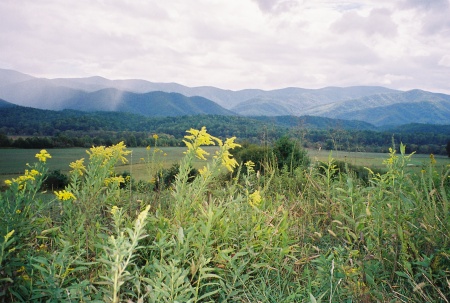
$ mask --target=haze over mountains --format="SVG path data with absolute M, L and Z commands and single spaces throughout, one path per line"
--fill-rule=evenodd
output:
M 0 99 L 17 105 L 52 110 L 73 109 L 85 111 L 114 111 L 135 113 L 147 116 L 174 116 L 204 114 L 256 116 L 280 116 L 285 115 L 302 116 L 307 115 L 349 120 L 359 120 L 379 126 L 384 125 L 398 125 L 412 123 L 450 124 L 450 95 L 434 93 L 420 90 L 402 91 L 373 86 L 358 86 L 342 88 L 336 87 L 328 87 L 320 89 L 287 88 L 268 91 L 253 89 L 234 91 L 207 86 L 199 87 L 188 87 L 174 83 L 155 83 L 143 80 L 111 80 L 100 77 L 47 79 L 35 77 L 11 70 L 0 69 Z

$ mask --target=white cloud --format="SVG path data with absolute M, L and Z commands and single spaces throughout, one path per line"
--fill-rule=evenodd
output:
M 268 89 L 291 86 L 308 87 L 363 85 L 388 85 L 393 88 L 420 88 L 438 91 L 450 90 L 445 80 L 450 77 L 448 53 L 450 46 L 450 14 L 448 0 L 422 1 L 417 0 L 401 1 L 379 0 L 338 1 L 286 0 L 202 0 L 194 1 L 172 0 L 161 1 L 91 0 L 66 1 L 52 0 L 5 0 L 0 3 L 0 68 L 10 68 L 38 76 L 61 77 L 101 75 L 110 78 L 140 78 L 161 82 L 178 82 L 189 86 L 212 85 L 223 88 L 238 89 L 253 87 Z

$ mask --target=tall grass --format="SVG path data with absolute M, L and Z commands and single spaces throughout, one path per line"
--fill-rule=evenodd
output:
M 414 155 L 405 155 L 405 147 L 392 148 L 381 173 L 368 170 L 367 180 L 361 180 L 352 168 L 339 166 L 330 153 L 328 160 L 305 167 L 277 167 L 275 156 L 267 155 L 263 173 L 254 169 L 255 165 L 251 160 L 239 166 L 231 153 L 237 145 L 233 137 L 223 141 L 202 130 L 189 130 L 185 138 L 187 148 L 174 182 L 165 188 L 145 187 L 136 192 L 131 171 L 131 183 L 114 173 L 114 166 L 125 161 L 129 152 L 123 144 L 93 148 L 88 151 L 89 159 L 71 162 L 70 184 L 51 199 L 39 192 L 47 167 L 47 153 L 41 152 L 36 164 L 21 177 L 8 181 L 8 189 L 0 195 L 0 297 L 2 302 L 446 302 L 450 294 L 450 232 L 449 207 L 450 167 L 439 168 L 432 157 L 420 173 L 406 169 Z M 149 153 L 145 162 L 148 168 L 147 181 L 160 175 L 159 154 Z M 194 162 L 203 161 L 198 176 L 192 177 L 191 171 Z M 212 155 L 208 153 L 203 145 L 216 145 Z

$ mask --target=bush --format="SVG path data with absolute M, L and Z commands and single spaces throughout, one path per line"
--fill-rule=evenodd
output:
M 59 170 L 54 170 L 50 172 L 49 172 L 46 177 L 44 182 L 43 183 L 43 189 L 48 190 L 64 189 L 68 184 L 69 182 L 68 176 L 64 174 Z
M 294 171 L 297 167 L 301 167 L 305 168 L 309 166 L 310 160 L 305 149 L 301 145 L 299 141 L 291 139 L 285 136 L 275 142 L 273 148 L 273 153 L 275 157 L 278 169 L 282 169 L 286 165 L 290 171 Z

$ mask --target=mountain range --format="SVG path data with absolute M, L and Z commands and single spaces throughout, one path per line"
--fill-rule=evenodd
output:
M 84 111 L 113 111 L 134 113 L 146 116 L 175 116 L 205 114 L 253 116 L 315 116 L 346 120 L 358 120 L 378 126 L 391 125 L 399 125 L 411 123 L 450 124 L 450 95 L 417 90 L 402 91 L 376 86 L 328 87 L 319 89 L 291 88 L 273 90 L 247 89 L 235 91 L 206 86 L 198 87 L 189 87 L 174 83 L 156 83 L 138 79 L 120 80 L 111 80 L 97 76 L 84 78 L 64 78 L 48 79 L 35 77 L 12 70 L 0 69 L 0 98 L 10 103 L 34 108 L 55 110 L 72 109 Z

